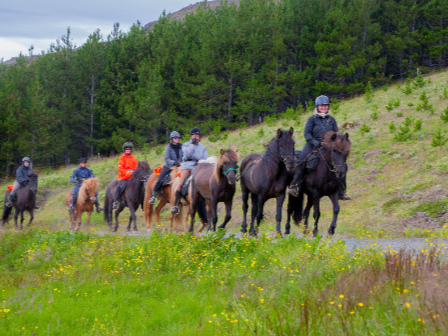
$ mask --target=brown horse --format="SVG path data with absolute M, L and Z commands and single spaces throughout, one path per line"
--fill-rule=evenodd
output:
M 137 167 L 130 178 L 126 181 L 126 187 L 121 199 L 126 203 L 121 202 L 118 208 L 115 212 L 115 224 L 113 227 L 113 218 L 112 214 L 113 212 L 112 205 L 116 188 L 118 184 L 117 180 L 114 181 L 108 186 L 104 203 L 104 218 L 113 232 L 117 231 L 119 226 L 118 219 L 119 214 L 123 211 L 125 207 L 129 207 L 130 213 L 129 222 L 127 227 L 127 231 L 130 231 L 132 221 L 134 224 L 134 231 L 138 231 L 136 223 L 136 217 L 135 213 L 139 206 L 143 207 L 143 203 L 145 196 L 145 184 L 150 174 L 150 167 L 147 161 L 139 161 Z
M 13 206 L 15 210 L 14 221 L 15 219 L 15 228 L 18 229 L 18 216 L 20 213 L 20 229 L 23 230 L 24 212 L 27 211 L 30 215 L 30 220 L 27 226 L 28 228 L 30 226 L 34 218 L 34 210 L 36 202 L 36 198 L 38 182 L 38 175 L 33 172 L 28 174 L 29 182 L 25 187 L 23 187 L 17 191 L 15 199 L 11 203 L 12 207 L 4 207 L 2 218 L 2 228 L 8 220 L 9 216 L 12 212 Z M 11 193 L 8 190 L 5 194 L 5 203 Z
M 218 219 L 217 214 L 217 208 L 218 202 L 224 202 L 226 209 L 226 217 L 220 228 L 224 229 L 231 218 L 232 203 L 236 188 L 235 184 L 237 175 L 239 156 L 237 152 L 231 149 L 224 150 L 222 148 L 217 163 L 214 165 L 210 163 L 200 163 L 196 168 L 194 172 L 191 184 L 190 193 L 192 202 L 190 211 L 191 221 L 189 232 L 193 232 L 194 228 L 195 215 L 197 210 L 198 203 L 202 197 L 209 202 L 209 206 L 208 221 L 209 225 L 213 224 L 213 231 L 216 231 L 216 224 Z
M 188 217 L 190 213 L 191 205 L 191 182 L 190 184 L 190 189 L 188 195 L 181 198 L 179 205 L 179 213 L 176 215 L 170 214 L 170 230 L 173 230 L 173 225 L 177 230 L 183 225 L 186 232 L 188 229 Z M 208 201 L 206 201 L 202 198 L 198 205 L 198 214 L 202 223 L 202 226 L 199 230 L 200 233 L 207 225 L 207 211 Z M 172 190 L 176 190 L 177 187 L 180 180 L 177 176 L 172 183 Z M 175 201 L 175 193 L 172 193 L 170 201 L 173 205 Z
M 172 184 L 177 175 L 180 170 L 180 167 L 173 167 L 170 173 L 171 183 L 158 192 L 157 199 L 161 202 L 156 206 L 155 210 L 157 221 L 160 225 L 161 222 L 160 213 L 163 208 L 166 204 L 170 202 L 172 195 Z M 150 231 L 154 212 L 154 205 L 149 203 L 149 200 L 152 195 L 153 189 L 156 183 L 159 176 L 154 173 L 149 177 L 146 187 L 146 191 L 144 203 L 144 213 L 148 231 Z
M 77 198 L 73 213 L 69 212 L 70 226 L 70 231 L 77 231 L 81 229 L 82 223 L 82 214 L 87 211 L 87 218 L 86 227 L 88 227 L 90 223 L 90 218 L 94 208 L 94 203 L 96 200 L 96 193 L 98 189 L 99 185 L 97 178 L 90 178 L 83 181 L 81 186 L 78 192 Z M 72 197 L 72 189 L 66 195 L 65 201 L 67 206 L 70 206 Z
M 263 210 L 265 202 L 269 199 L 276 198 L 277 202 L 276 211 L 277 233 L 281 235 L 281 231 L 282 207 L 285 197 L 286 188 L 292 178 L 289 172 L 294 169 L 295 165 L 293 131 L 292 126 L 289 131 L 278 129 L 276 136 L 271 141 L 267 148 L 265 154 L 251 154 L 244 159 L 241 165 L 241 184 L 244 214 L 241 232 L 247 232 L 247 221 L 246 223 L 249 194 L 252 200 L 252 215 L 249 234 L 256 235 L 258 227 L 263 217 Z M 257 221 L 257 228 L 254 227 L 255 218 Z

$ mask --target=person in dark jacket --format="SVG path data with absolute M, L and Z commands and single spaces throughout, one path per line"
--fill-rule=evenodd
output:
M 332 131 L 337 132 L 338 128 L 337 123 L 334 117 L 328 114 L 330 106 L 330 101 L 327 96 L 321 95 L 315 99 L 315 109 L 314 113 L 307 121 L 305 127 L 304 135 L 306 143 L 298 158 L 298 167 L 299 175 L 295 176 L 294 180 L 301 181 L 303 177 L 303 166 L 306 159 L 314 150 L 320 148 L 324 136 L 327 132 Z M 342 186 L 339 191 L 339 199 L 344 200 L 352 200 L 349 196 L 345 195 Z M 289 194 L 296 195 L 298 186 L 289 188 Z M 344 177 L 344 189 L 346 189 L 346 177 Z
M 152 192 L 152 196 L 149 201 L 150 204 L 155 204 L 156 196 L 162 184 L 163 180 L 166 175 L 170 173 L 171 169 L 176 166 L 178 168 L 183 160 L 182 144 L 180 144 L 180 135 L 177 131 L 173 131 L 170 135 L 170 144 L 166 147 L 165 154 L 165 163 L 160 173 L 157 181 Z
M 79 166 L 72 174 L 70 178 L 70 183 L 76 183 L 72 191 L 72 196 L 70 204 L 68 210 L 71 214 L 74 210 L 74 201 L 83 181 L 89 178 L 96 178 L 91 169 L 86 168 L 86 159 L 82 157 L 79 161 Z M 95 205 L 98 213 L 100 213 L 104 210 L 99 206 L 98 196 L 98 192 L 96 192 L 96 198 Z
M 4 206 L 10 207 L 12 206 L 11 202 L 13 201 L 19 189 L 20 189 L 28 185 L 29 181 L 28 175 L 32 173 L 32 170 L 30 166 L 30 160 L 27 156 L 22 159 L 22 164 L 16 171 L 16 179 L 13 185 L 13 188 L 8 198 L 8 202 L 4 204 L 6 205 Z M 39 207 L 35 206 L 35 209 L 39 209 Z

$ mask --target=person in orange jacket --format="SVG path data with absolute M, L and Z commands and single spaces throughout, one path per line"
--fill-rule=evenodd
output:
M 118 180 L 118 184 L 116 189 L 114 198 L 114 202 L 112 206 L 113 209 L 117 209 L 121 201 L 122 203 L 122 195 L 126 187 L 126 181 L 131 177 L 133 172 L 138 166 L 138 162 L 136 158 L 132 155 L 133 145 L 130 141 L 123 144 L 123 148 L 124 154 L 119 158 L 118 163 L 118 168 L 119 172 L 117 180 Z

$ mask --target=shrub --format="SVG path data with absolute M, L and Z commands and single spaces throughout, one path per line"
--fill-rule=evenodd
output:
M 413 82 L 414 89 L 421 88 L 423 88 L 425 86 L 426 82 L 421 74 L 419 75 L 415 78 L 414 84 Z
M 405 82 L 405 88 L 401 90 L 404 94 L 408 95 L 412 93 L 413 91 L 412 86 L 411 88 L 411 84 L 412 80 L 409 78 L 407 78 Z
M 155 153 L 158 157 L 159 156 L 164 153 L 165 147 L 162 145 L 158 146 L 155 149 Z
M 388 105 L 385 106 L 388 111 L 390 111 L 400 106 L 401 102 L 399 98 L 395 99 L 397 100 L 391 99 L 390 98 Z
M 276 116 L 274 115 L 272 116 L 266 116 L 263 121 L 269 126 L 275 126 L 275 125 L 277 121 Z
M 406 117 L 403 123 L 405 125 L 409 127 L 410 126 L 413 124 L 413 119 L 410 117 Z
M 433 138 L 431 144 L 434 147 L 438 147 L 442 146 L 448 141 L 448 137 L 446 137 L 446 132 L 442 132 L 442 131 L 443 130 L 439 129 L 434 133 Z
M 430 115 L 434 114 L 434 109 L 432 104 L 429 104 L 428 98 L 425 91 L 423 91 L 419 99 L 420 99 L 421 103 L 418 104 L 416 108 L 417 111 L 427 111 L 431 114 Z
M 379 111 L 377 110 L 376 110 L 370 114 L 370 116 L 373 120 L 377 120 L 379 115 Z
M 365 95 L 364 97 L 367 102 L 371 102 L 373 98 L 373 93 L 372 89 L 371 82 L 369 81 L 365 88 Z
M 360 126 L 361 135 L 363 136 L 365 133 L 370 132 L 371 128 L 372 127 L 370 127 L 366 124 L 364 124 Z
M 445 210 L 448 210 L 448 201 L 445 199 L 437 201 L 431 202 L 433 201 L 430 201 L 424 202 L 413 208 L 411 210 L 410 214 L 412 215 L 416 213 L 417 212 L 425 212 L 426 215 L 431 217 L 435 217 L 439 214 Z
M 401 112 L 398 112 L 396 113 L 397 117 L 403 117 L 404 113 L 403 115 L 403 112 L 399 111 Z
M 414 123 L 414 130 L 417 131 L 421 130 L 423 121 L 421 120 L 423 119 L 418 118 L 420 119 L 416 119 Z
M 403 124 L 404 125 L 399 125 L 397 133 L 394 135 L 394 139 L 397 141 L 405 141 L 409 140 L 412 136 L 412 133 L 410 127 Z
M 394 122 L 395 121 L 391 121 L 391 122 L 388 126 L 390 133 L 392 133 L 396 130 L 396 126 Z
M 444 123 L 448 123 L 448 106 L 441 114 L 440 118 L 441 118 L 443 122 L 444 120 Z
M 414 106 L 413 102 L 409 102 L 407 105 L 411 107 Z
M 330 103 L 331 101 L 331 109 L 333 114 L 337 114 L 339 112 L 340 104 L 337 98 L 331 98 Z
M 257 133 L 259 137 L 263 137 L 265 132 L 264 133 L 264 129 L 262 126 L 258 131 Z

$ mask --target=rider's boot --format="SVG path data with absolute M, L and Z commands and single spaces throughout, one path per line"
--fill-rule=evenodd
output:
M 116 188 L 114 197 L 114 201 L 111 208 L 116 209 L 119 207 L 121 199 L 121 181 L 120 181 Z
M 73 213 L 74 211 L 74 205 L 75 195 L 72 195 L 72 196 L 69 207 L 67 209 L 69 213 Z
M 179 212 L 178 206 L 182 195 L 181 191 L 176 191 L 175 198 L 175 202 L 173 207 L 171 211 L 172 214 L 177 215 Z
M 40 209 L 40 207 L 36 205 L 35 204 L 34 209 Z
M 14 194 L 11 193 L 8 198 L 8 200 L 5 204 L 6 207 L 12 207 L 12 202 L 14 199 Z
M 98 199 L 98 197 L 97 197 L 94 203 L 96 207 L 97 213 L 102 213 L 104 209 L 100 206 Z
M 154 205 L 155 204 L 157 191 L 155 190 L 153 190 L 152 195 L 152 196 L 149 201 L 149 205 L 150 204 Z
M 297 197 L 299 192 L 299 188 L 303 178 L 303 162 L 301 163 L 299 163 L 296 169 L 296 173 L 294 176 L 294 178 L 289 187 L 288 192 L 291 195 L 295 197 Z

